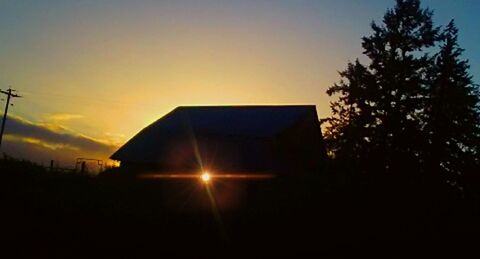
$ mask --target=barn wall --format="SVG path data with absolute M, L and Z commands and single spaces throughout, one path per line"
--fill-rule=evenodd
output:
M 316 117 L 306 116 L 300 120 L 292 127 L 286 130 L 276 138 L 274 150 L 281 166 L 278 170 L 286 174 L 317 174 L 321 172 L 326 157 L 326 153 L 321 133 L 320 126 Z

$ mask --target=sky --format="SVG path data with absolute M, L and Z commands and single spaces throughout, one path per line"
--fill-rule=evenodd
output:
M 178 106 L 186 105 L 285 104 L 315 104 L 320 118 L 330 115 L 329 103 L 331 99 L 324 93 L 328 87 L 339 80 L 338 71 L 343 70 L 348 62 L 362 57 L 361 37 L 371 33 L 369 25 L 373 20 L 380 21 L 387 8 L 393 7 L 394 0 L 332 0 L 250 1 L 174 0 L 170 1 L 126 0 L 0 0 L 0 90 L 11 85 L 24 98 L 16 98 L 10 109 L 2 151 L 20 158 L 24 158 L 47 164 L 52 159 L 71 167 L 74 157 L 91 157 L 105 159 L 118 147 L 146 126 Z M 421 2 L 423 6 L 433 9 L 435 25 L 444 25 L 453 17 L 460 30 L 459 45 L 465 49 L 464 57 L 469 59 L 474 80 L 480 82 L 480 17 L 480 0 L 430 0 Z

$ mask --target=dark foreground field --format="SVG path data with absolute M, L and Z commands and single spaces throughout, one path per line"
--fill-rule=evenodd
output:
M 259 181 L 225 183 L 213 182 L 213 189 L 217 185 L 225 185 L 221 192 L 226 193 L 232 187 L 238 194 L 234 206 L 212 210 L 205 187 L 199 181 L 153 181 L 107 175 L 100 177 L 90 177 L 50 172 L 25 162 L 20 166 L 2 161 L 0 189 L 2 206 L 1 215 L 1 244 L 3 254 L 14 252 L 17 258 L 25 255 L 35 257 L 126 257 L 178 255 L 193 255 L 197 258 L 219 256 L 227 258 L 236 256 L 250 258 L 262 256 L 292 256 L 310 258 L 312 254 L 332 256 L 367 254 L 372 253 L 390 258 L 395 255 L 426 256 L 434 254 L 458 256 L 465 253 L 480 240 L 478 204 L 474 199 L 445 194 L 437 195 L 414 186 L 394 187 L 386 185 L 381 188 L 365 185 L 334 186 L 326 182 L 326 177 L 281 178 Z

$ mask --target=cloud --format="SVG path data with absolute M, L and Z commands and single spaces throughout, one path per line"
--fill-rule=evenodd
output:
M 33 144 L 41 147 L 44 148 L 52 150 L 67 149 L 77 151 L 81 150 L 80 149 L 75 147 L 68 144 L 51 143 L 45 142 L 39 139 L 29 137 L 25 137 L 14 135 L 5 135 L 4 138 L 5 141 L 16 142 L 23 142 L 29 144 Z
M 53 121 L 66 121 L 74 119 L 79 119 L 84 117 L 83 115 L 77 114 L 59 113 L 55 114 L 51 114 L 46 117 L 48 120 Z
M 91 157 L 107 159 L 109 155 L 113 153 L 117 146 L 108 142 L 94 139 L 84 135 L 78 134 L 60 126 L 53 126 L 49 124 L 34 123 L 17 116 L 10 116 L 7 121 L 4 138 L 5 142 L 10 142 L 1 150 L 7 153 L 11 152 L 24 158 L 36 161 L 40 158 L 43 159 L 47 155 L 55 157 L 60 157 L 65 160 L 73 161 L 77 157 Z M 15 144 L 22 147 L 20 148 L 15 148 Z M 27 155 L 32 157 L 25 157 Z

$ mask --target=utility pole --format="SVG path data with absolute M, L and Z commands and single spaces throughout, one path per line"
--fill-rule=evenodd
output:
M 0 93 L 7 95 L 7 97 L 5 109 L 2 122 L 0 134 L 0 149 L 1 147 L 4 131 L 5 125 L 7 117 L 8 109 L 10 105 L 10 100 L 11 98 L 22 97 L 14 93 L 16 90 L 11 89 L 11 87 L 8 87 L 10 88 L 5 91 L 4 91 L 0 89 Z M 11 105 L 13 105 L 12 103 Z

